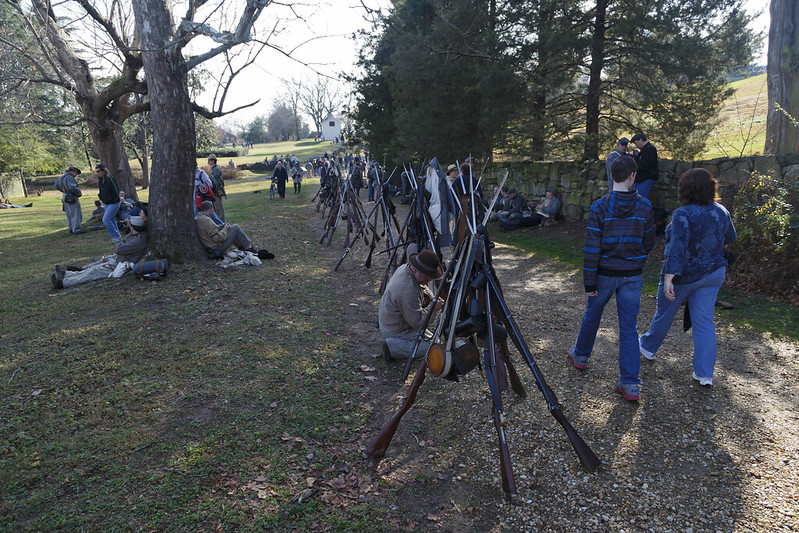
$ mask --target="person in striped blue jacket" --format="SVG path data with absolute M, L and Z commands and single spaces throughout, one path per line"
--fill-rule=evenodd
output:
M 632 157 L 624 155 L 612 163 L 611 172 L 614 183 L 613 189 L 592 204 L 587 225 L 584 252 L 584 286 L 588 297 L 577 340 L 567 353 L 572 363 L 579 371 L 587 368 L 605 305 L 615 294 L 619 321 L 619 362 L 620 376 L 615 388 L 626 400 L 635 401 L 640 400 L 640 358 L 638 342 L 637 323 L 642 285 L 642 270 L 648 254 L 655 244 L 655 228 L 651 202 L 639 194 L 634 187 L 637 165 Z

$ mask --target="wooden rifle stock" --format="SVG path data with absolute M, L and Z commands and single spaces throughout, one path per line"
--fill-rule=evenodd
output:
M 423 360 L 411 384 L 408 389 L 406 400 L 400 408 L 395 414 L 383 427 L 375 439 L 366 451 L 369 456 L 377 458 L 383 457 L 392 440 L 400 421 L 402 417 L 410 408 L 415 401 L 417 393 L 425 377 L 427 366 L 427 361 Z
M 508 375 L 511 385 L 512 390 L 519 396 L 522 398 L 527 398 L 527 392 L 511 360 L 509 351 L 507 341 L 502 341 L 501 345 L 503 352 L 503 360 L 508 370 Z

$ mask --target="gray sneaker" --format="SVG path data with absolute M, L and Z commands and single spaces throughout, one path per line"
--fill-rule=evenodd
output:
M 577 369 L 582 370 L 587 369 L 587 366 L 589 357 L 576 355 L 575 353 L 576 345 L 572 345 L 570 349 L 568 350 L 567 355 L 570 359 L 572 363 Z
M 708 387 L 713 385 L 713 381 L 712 377 L 702 377 L 698 376 L 694 371 L 692 374 L 692 378 L 697 381 L 698 381 L 701 386 L 705 386 Z
M 639 345 L 639 351 L 642 356 L 648 360 L 655 360 L 656 357 L 655 354 L 644 349 L 642 345 L 642 337 L 639 337 L 638 341 Z
M 640 386 L 637 384 L 628 384 L 622 383 L 618 380 L 615 387 L 617 392 L 619 392 L 627 400 L 632 401 L 636 401 L 640 400 Z

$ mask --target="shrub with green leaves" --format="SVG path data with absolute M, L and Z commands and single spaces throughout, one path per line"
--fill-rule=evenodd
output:
M 735 195 L 733 219 L 739 238 L 732 249 L 739 255 L 734 271 L 735 281 L 747 288 L 789 298 L 799 296 L 799 183 L 785 178 L 778 178 L 754 173 Z

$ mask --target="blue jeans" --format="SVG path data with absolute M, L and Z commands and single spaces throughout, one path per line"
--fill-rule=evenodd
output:
M 634 184 L 638 193 L 643 197 L 648 199 L 655 182 L 655 180 L 646 180 L 642 182 Z
M 112 239 L 120 239 L 120 234 L 116 217 L 117 213 L 120 208 L 120 203 L 106 204 L 102 221 L 106 228 Z
M 369 180 L 371 181 L 367 181 L 367 197 L 368 201 L 375 201 L 375 185 L 374 181 Z
M 656 353 L 671 327 L 673 320 L 681 305 L 687 301 L 690 311 L 694 342 L 693 365 L 695 373 L 700 377 L 713 377 L 717 349 L 714 319 L 716 296 L 726 277 L 726 266 L 717 270 L 694 282 L 686 284 L 674 285 L 675 301 L 671 301 L 664 296 L 662 276 L 657 297 L 657 310 L 649 329 L 641 338 L 641 347 L 651 353 Z
M 598 296 L 588 296 L 586 310 L 583 317 L 574 353 L 580 356 L 590 357 L 605 306 L 615 293 L 616 298 L 619 327 L 619 365 L 621 382 L 629 384 L 639 384 L 640 357 L 638 348 L 637 317 L 640 306 L 640 297 L 643 281 L 642 275 L 627 277 L 613 277 L 598 275 Z

